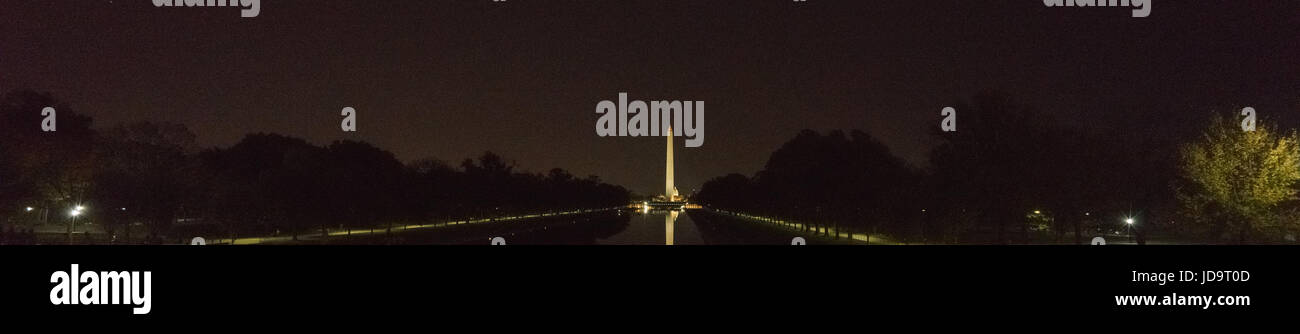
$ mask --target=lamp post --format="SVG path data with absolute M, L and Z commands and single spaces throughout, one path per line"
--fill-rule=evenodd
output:
M 1135 239 L 1133 233 L 1133 226 L 1135 222 L 1134 218 L 1129 217 L 1124 220 L 1128 229 L 1130 236 L 1131 241 L 1135 241 Z
M 82 214 L 84 207 L 80 205 L 76 205 L 69 213 L 70 219 L 67 228 L 66 235 L 68 244 L 72 244 L 72 239 L 73 227 L 75 224 L 76 218 Z
M 25 207 L 25 211 L 27 214 L 24 220 L 24 224 L 31 226 L 35 226 L 39 221 L 41 216 L 33 216 L 38 213 L 35 212 L 36 208 L 29 206 Z M 42 210 L 41 215 L 44 211 Z

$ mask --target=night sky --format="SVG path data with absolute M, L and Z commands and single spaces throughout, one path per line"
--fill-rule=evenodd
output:
M 683 194 L 710 178 L 732 172 L 750 175 L 761 168 L 770 153 L 802 129 L 865 129 L 878 137 L 902 157 L 923 168 L 941 109 L 985 90 L 997 90 L 1065 122 L 1092 130 L 1156 136 L 1195 129 L 1207 112 L 1249 106 L 1294 128 L 1300 121 L 1300 1 L 1153 1 L 1150 18 L 1132 18 L 1128 8 L 1046 8 L 1041 1 L 830 1 L 826 0 L 666 1 L 308 1 L 262 0 L 260 16 L 242 19 L 237 8 L 155 8 L 150 0 L 4 0 L 0 10 L 0 90 L 31 89 L 50 93 L 74 109 L 95 118 L 97 127 L 144 120 L 185 124 L 197 134 L 200 146 L 229 146 L 250 132 L 276 132 L 323 144 L 340 139 L 364 140 L 391 151 L 404 161 L 432 157 L 454 163 L 490 149 L 535 172 L 562 166 L 577 175 L 593 174 L 642 194 L 661 192 L 664 138 L 600 138 L 594 133 L 596 103 L 626 91 L 635 100 L 705 100 L 705 141 L 702 148 L 678 148 L 676 175 Z M 339 111 L 349 105 L 359 110 L 358 133 L 341 133 Z

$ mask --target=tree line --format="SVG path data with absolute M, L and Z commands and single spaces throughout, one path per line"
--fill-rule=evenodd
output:
M 577 177 L 558 167 L 543 174 L 518 170 L 517 164 L 488 151 L 476 159 L 465 159 L 457 166 L 432 158 L 403 164 L 389 152 L 365 142 L 342 139 L 320 147 L 299 138 L 267 133 L 250 134 L 231 147 L 198 149 L 194 134 L 183 125 L 144 122 L 92 129 L 92 119 L 44 94 L 28 91 L 6 93 L 0 105 L 0 204 L 0 214 L 10 225 L 35 224 L 35 211 L 45 213 L 44 221 L 55 224 L 72 218 L 67 210 L 79 205 L 88 208 L 77 219 L 98 224 L 111 234 L 120 234 L 130 242 L 131 225 L 141 226 L 152 236 L 188 237 L 180 233 L 203 233 L 214 236 L 298 235 L 333 228 L 357 229 L 465 218 L 489 218 L 516 214 L 619 206 L 628 203 L 630 193 L 623 187 L 604 183 L 597 176 Z M 45 132 L 38 126 L 43 118 L 38 112 L 49 105 L 57 109 L 57 131 Z
M 1292 241 L 1299 230 L 1296 197 L 1300 158 L 1295 131 L 1284 132 L 1271 125 L 1247 132 L 1226 117 L 1216 116 L 1195 136 L 1181 137 L 1136 134 L 1120 130 L 1087 130 L 1062 123 L 1001 93 L 982 93 L 954 107 L 960 114 L 957 132 L 933 131 L 936 144 L 924 169 L 908 164 L 869 134 L 858 130 L 821 133 L 805 129 L 772 153 L 763 169 L 752 176 L 729 174 L 704 183 L 694 200 L 711 207 L 794 220 L 822 233 L 881 234 L 902 242 L 957 243 L 1086 243 L 1094 236 L 1124 236 L 1143 244 L 1155 235 L 1182 241 L 1223 243 Z

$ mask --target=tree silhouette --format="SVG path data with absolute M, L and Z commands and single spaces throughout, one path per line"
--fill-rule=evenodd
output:
M 752 180 L 736 173 L 710 180 L 703 185 L 697 196 L 697 200 L 713 207 L 744 211 L 795 219 L 803 223 L 806 230 L 816 230 L 828 235 L 834 231 L 834 237 L 851 237 L 854 230 L 865 231 L 884 223 L 889 228 L 904 226 L 908 211 L 916 205 L 903 193 L 917 181 L 917 173 L 879 142 L 864 132 L 853 130 L 847 135 L 841 131 L 832 131 L 825 135 L 805 129 L 773 153 L 764 168 Z
M 195 135 L 182 125 L 142 122 L 128 125 L 122 125 L 106 130 L 98 148 L 99 164 L 95 173 L 92 201 L 98 207 L 94 215 L 112 235 L 118 227 L 124 231 L 126 242 L 130 242 L 130 224 L 139 220 L 152 231 L 166 230 L 176 219 L 196 188 L 194 174 L 196 166 L 188 153 L 193 150 Z
M 27 205 L 7 205 L 0 209 L 0 214 L 6 213 L 13 214 L 23 206 L 41 207 L 50 221 L 67 220 L 66 210 L 85 200 L 91 187 L 96 161 L 95 149 L 97 133 L 91 127 L 92 119 L 55 100 L 51 95 L 22 90 L 6 94 L 0 103 L 0 159 L 0 189 L 4 190 L 5 203 L 31 203 Z M 56 131 L 45 132 L 41 127 L 42 109 L 52 106 L 56 111 Z M 72 227 L 69 220 L 67 237 L 71 240 Z

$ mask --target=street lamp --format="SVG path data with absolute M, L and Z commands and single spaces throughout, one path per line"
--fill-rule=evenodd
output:
M 1130 233 L 1130 237 L 1131 241 L 1135 241 L 1135 237 L 1133 231 L 1133 224 L 1135 223 L 1135 219 L 1131 217 L 1127 217 L 1124 221 Z
M 68 222 L 66 234 L 68 243 L 72 245 L 72 237 L 73 229 L 77 216 L 81 215 L 84 207 L 80 205 L 76 205 L 69 213 L 71 218 Z

